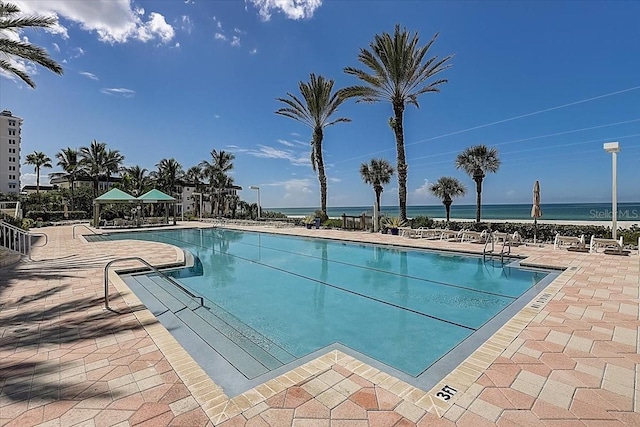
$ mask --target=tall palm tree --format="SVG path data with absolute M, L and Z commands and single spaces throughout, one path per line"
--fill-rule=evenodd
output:
M 477 194 L 476 222 L 480 222 L 481 218 L 481 202 L 482 184 L 487 172 L 496 173 L 501 163 L 498 156 L 498 150 L 494 147 L 489 149 L 486 145 L 470 146 L 457 156 L 455 162 L 456 168 L 464 170 L 475 181 Z
M 32 88 L 35 88 L 35 83 L 27 73 L 17 68 L 9 59 L 21 58 L 21 59 L 36 63 L 59 75 L 63 74 L 63 69 L 57 62 L 50 58 L 46 50 L 20 39 L 19 34 L 20 30 L 27 28 L 49 28 L 55 24 L 57 20 L 55 16 L 40 16 L 36 15 L 28 16 L 22 16 L 19 9 L 16 5 L 0 1 L 0 33 L 13 33 L 14 37 L 0 37 L 0 69 L 17 76 Z
M 412 34 L 396 25 L 393 35 L 385 32 L 376 36 L 370 46 L 370 50 L 361 49 L 357 59 L 368 68 L 369 72 L 351 67 L 344 68 L 345 73 L 353 75 L 366 85 L 347 87 L 341 92 L 343 97 L 357 97 L 359 102 L 376 102 L 383 101 L 392 103 L 393 115 L 388 122 L 396 138 L 399 201 L 401 218 L 406 221 L 407 187 L 407 168 L 404 139 L 404 111 L 407 104 L 412 104 L 419 108 L 417 96 L 430 92 L 439 92 L 439 86 L 447 82 L 446 78 L 428 82 L 432 77 L 448 68 L 451 55 L 441 58 L 434 56 L 425 60 L 425 56 L 437 38 L 437 33 L 425 46 L 419 47 L 418 32 Z
M 95 199 L 98 195 L 100 178 L 110 179 L 111 174 L 119 171 L 121 164 L 124 160 L 124 156 L 120 154 L 118 150 L 107 150 L 106 143 L 104 143 L 93 140 L 89 146 L 80 148 L 81 165 L 82 169 L 93 181 L 93 195 Z
M 184 177 L 185 180 L 197 187 L 201 182 L 203 176 L 202 169 L 198 166 L 192 166 L 185 172 Z
M 66 178 L 70 186 L 71 210 L 75 210 L 74 203 L 74 187 L 78 176 L 82 174 L 82 170 L 78 156 L 78 150 L 70 147 L 60 150 L 56 155 L 57 160 L 58 158 L 57 166 L 61 166 L 64 172 L 52 174 L 49 176 Z
M 450 222 L 450 213 L 451 205 L 453 202 L 453 198 L 462 196 L 466 194 L 466 188 L 458 179 L 451 177 L 441 177 L 434 183 L 429 186 L 429 192 L 441 199 L 446 211 L 446 222 Z
M 373 158 L 369 163 L 362 163 L 360 167 L 360 174 L 365 183 L 372 185 L 376 196 L 376 210 L 380 212 L 380 198 L 383 191 L 383 186 L 389 183 L 395 171 L 392 165 L 386 159 L 377 159 Z
M 39 194 L 40 180 L 40 174 L 41 168 L 52 168 L 51 159 L 47 155 L 42 152 L 35 151 L 32 153 L 27 155 L 25 159 L 25 164 L 33 165 L 36 173 L 36 194 Z
M 181 164 L 173 158 L 169 159 L 164 158 L 156 166 L 158 169 L 159 184 L 162 190 L 173 196 L 175 192 L 176 183 L 183 177 L 184 173 Z
M 211 196 L 211 214 L 214 214 L 214 200 L 220 202 L 220 197 L 228 182 L 228 173 L 234 168 L 233 161 L 235 158 L 235 154 L 222 150 L 218 151 L 214 149 L 211 152 L 211 162 L 204 160 L 198 165 L 202 170 L 203 176 L 209 181 L 208 183 Z
M 327 206 L 327 183 L 324 164 L 322 147 L 324 136 L 324 128 L 342 122 L 350 122 L 351 120 L 343 117 L 331 119 L 345 99 L 340 96 L 338 92 L 333 92 L 334 80 L 326 79 L 322 76 L 311 73 L 308 83 L 299 81 L 299 89 L 302 96 L 302 100 L 291 93 L 287 93 L 287 98 L 275 98 L 287 106 L 279 109 L 275 113 L 298 121 L 312 128 L 311 151 L 311 161 L 312 169 L 318 173 L 321 195 L 321 210 L 326 216 Z

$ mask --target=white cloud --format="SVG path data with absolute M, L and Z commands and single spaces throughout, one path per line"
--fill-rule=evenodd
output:
M 322 0 L 244 0 L 256 7 L 262 20 L 267 21 L 270 19 L 273 11 L 282 13 L 289 19 L 298 20 L 312 17 L 316 9 L 320 7 L 322 3 Z
M 424 204 L 430 195 L 429 189 L 430 183 L 429 179 L 425 179 L 422 185 L 414 190 L 410 195 L 411 203 L 418 204 Z
M 226 41 L 227 39 L 227 37 L 226 36 L 218 32 L 214 34 L 214 38 L 217 40 L 221 40 Z
M 80 1 L 58 0 L 14 0 L 23 12 L 29 14 L 34 13 L 48 15 L 54 15 L 77 24 L 84 30 L 91 32 L 95 31 L 101 41 L 111 43 L 124 43 L 133 39 L 145 42 L 157 38 L 165 43 L 171 40 L 175 34 L 172 26 L 167 24 L 163 15 L 153 12 L 148 15 L 148 20 L 144 20 L 145 11 L 141 8 L 133 9 L 130 0 L 102 0 Z M 49 31 L 59 34 L 64 38 L 68 38 L 68 31 L 61 21 Z
M 56 52 L 60 52 L 60 48 L 58 44 L 54 42 L 53 44 L 52 42 L 53 47 Z
M 295 198 L 308 195 L 308 194 L 312 193 L 311 186 L 313 185 L 311 179 L 307 178 L 301 179 L 292 179 L 284 181 L 277 182 L 265 184 L 261 184 L 262 186 L 267 187 L 280 187 L 284 188 L 285 192 L 283 197 L 286 199 Z
M 220 117 L 220 115 L 216 114 L 214 114 L 214 118 L 217 119 L 221 118 Z
M 240 41 L 239 37 L 235 36 L 232 37 L 231 46 L 238 47 L 240 46 Z
M 182 15 L 181 18 L 181 27 L 183 31 L 185 31 L 190 34 L 193 28 L 193 24 L 190 18 L 186 15 Z
M 289 147 L 291 147 L 295 146 L 294 144 L 288 141 L 280 139 L 278 139 L 277 142 L 279 142 L 281 144 L 285 145 Z
M 99 80 L 99 79 L 95 74 L 88 72 L 79 72 L 79 74 L 89 78 L 90 79 L 95 80 Z
M 135 91 L 130 89 L 122 88 L 103 88 L 101 91 L 102 93 L 110 95 L 118 96 L 126 98 L 130 98 L 134 96 L 135 95 Z
M 289 161 L 292 164 L 296 166 L 310 166 L 310 157 L 308 152 L 302 153 L 297 153 L 292 150 L 284 150 L 269 146 L 259 145 L 259 150 L 252 149 L 244 150 L 242 151 L 257 158 L 281 159 Z
M 252 55 L 255 55 L 257 52 L 258 51 L 257 48 L 253 48 L 255 49 L 250 50 L 250 52 L 248 52 Z
M 173 47 L 177 48 L 181 48 L 179 47 L 181 46 L 179 42 L 176 42 L 175 46 Z
M 330 182 L 337 183 L 343 181 L 339 178 L 331 177 L 332 178 L 328 178 L 329 183 Z

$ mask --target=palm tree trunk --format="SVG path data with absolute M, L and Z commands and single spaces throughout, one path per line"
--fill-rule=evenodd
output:
M 316 164 L 318 172 L 318 177 L 320 185 L 321 199 L 321 209 L 324 214 L 326 214 L 327 208 L 327 184 L 325 172 L 322 152 L 323 132 L 321 127 L 316 127 L 314 130 L 314 144 L 316 159 Z
M 392 125 L 396 140 L 397 154 L 397 164 L 398 186 L 399 197 L 400 215 L 401 219 L 406 221 L 407 217 L 406 211 L 407 199 L 407 169 L 405 153 L 403 127 L 403 121 L 404 103 L 400 102 L 394 102 L 393 107 L 395 116 Z
M 40 175 L 40 166 L 36 167 L 37 182 L 36 183 L 36 192 L 39 199 L 39 189 L 40 185 L 39 181 Z
M 475 181 L 476 181 L 477 194 L 477 198 L 476 221 L 477 223 L 481 222 L 481 201 L 482 183 L 482 179 L 477 179 L 476 177 Z
M 381 208 L 380 202 L 382 190 L 381 188 L 377 188 L 375 189 L 376 201 L 376 208 L 377 212 L 379 212 Z
M 443 200 L 443 203 L 445 207 L 446 213 L 446 222 L 448 223 L 450 220 L 450 210 L 452 202 L 451 200 Z

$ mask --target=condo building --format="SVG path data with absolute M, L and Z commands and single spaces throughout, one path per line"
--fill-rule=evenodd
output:
M 21 140 L 21 131 L 22 119 L 13 115 L 11 111 L 7 110 L 0 111 L 0 193 L 19 193 L 20 189 L 20 166 L 21 158 L 20 154 Z

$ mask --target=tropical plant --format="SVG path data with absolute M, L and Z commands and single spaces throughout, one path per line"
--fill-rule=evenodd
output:
M 332 117 L 344 100 L 337 92 L 333 92 L 334 80 L 325 78 L 311 73 L 309 82 L 299 81 L 299 90 L 303 99 L 287 92 L 287 98 L 275 98 L 287 106 L 278 110 L 274 113 L 299 121 L 312 129 L 311 152 L 310 160 L 313 171 L 318 173 L 321 197 L 321 209 L 326 215 L 327 207 L 327 181 L 324 164 L 322 147 L 324 136 L 324 128 L 342 122 L 348 122 L 352 120 L 342 117 L 333 120 Z
M 419 108 L 418 95 L 430 92 L 439 92 L 439 86 L 448 81 L 443 79 L 428 82 L 432 77 L 448 68 L 451 55 L 441 58 L 434 56 L 425 60 L 425 56 L 437 38 L 437 33 L 425 46 L 419 47 L 418 32 L 412 34 L 396 25 L 393 35 L 385 32 L 376 36 L 370 46 L 370 50 L 361 49 L 357 59 L 368 68 L 369 72 L 351 67 L 344 68 L 345 73 L 354 75 L 366 85 L 347 87 L 340 92 L 343 97 L 357 97 L 359 102 L 376 102 L 383 101 L 391 103 L 394 115 L 389 119 L 389 124 L 395 136 L 397 153 L 397 165 L 400 217 L 406 220 L 407 190 L 407 168 L 404 139 L 404 111 L 407 104 L 412 104 Z
M 40 174 L 41 168 L 52 168 L 51 159 L 47 155 L 42 152 L 35 151 L 32 153 L 27 155 L 25 159 L 25 164 L 33 165 L 36 173 L 36 194 L 39 194 L 40 182 Z
M 99 182 L 102 177 L 108 181 L 112 173 L 119 172 L 121 163 L 124 161 L 124 156 L 120 154 L 118 150 L 107 150 L 106 143 L 104 143 L 93 140 L 89 146 L 80 148 L 81 166 L 84 173 L 92 179 L 93 183 L 93 194 L 95 199 L 98 196 Z
M 211 152 L 211 162 L 204 160 L 199 164 L 204 176 L 208 181 L 211 200 L 211 214 L 214 214 L 214 202 L 216 202 L 219 208 L 224 197 L 226 191 L 233 183 L 233 179 L 227 174 L 234 168 L 233 161 L 235 158 L 235 154 L 222 150 L 218 151 L 214 149 Z
M 17 58 L 38 64 L 59 75 L 63 74 L 63 69 L 57 62 L 50 58 L 46 50 L 20 38 L 19 31 L 25 28 L 49 28 L 56 24 L 57 20 L 55 16 L 41 16 L 37 15 L 27 16 L 21 15 L 20 10 L 16 5 L 0 1 L 0 34 L 4 34 L 0 39 L 0 70 L 15 75 L 32 88 L 36 87 L 35 83 L 28 74 L 15 64 Z
M 466 188 L 458 179 L 451 177 L 441 177 L 434 183 L 429 186 L 429 192 L 441 199 L 446 211 L 446 222 L 450 222 L 450 213 L 451 205 L 453 202 L 453 198 L 462 196 L 466 194 Z
M 64 171 L 50 174 L 51 178 L 61 177 L 66 179 L 69 184 L 70 195 L 71 211 L 75 210 L 74 189 L 77 178 L 82 175 L 82 171 L 78 156 L 78 150 L 73 148 L 68 147 L 60 150 L 56 155 L 57 160 L 58 158 L 57 166 L 61 166 Z
M 481 204 L 482 182 L 488 172 L 494 173 L 498 170 L 501 163 L 498 156 L 498 151 L 495 147 L 489 148 L 485 145 L 479 145 L 466 148 L 463 152 L 458 155 L 455 161 L 456 168 L 464 170 L 475 181 L 477 194 L 476 222 L 480 222 L 481 218 Z
M 392 165 L 386 159 L 377 159 L 373 158 L 369 163 L 362 163 L 360 167 L 360 173 L 364 182 L 373 186 L 376 198 L 376 210 L 380 212 L 380 200 L 384 185 L 389 183 L 391 178 L 395 171 Z
M 304 217 L 302 221 L 304 225 L 311 225 L 315 223 L 315 216 L 313 216 L 309 215 L 309 216 Z
M 197 187 L 201 182 L 203 175 L 201 167 L 197 166 L 192 166 L 186 171 L 184 175 L 184 179 L 191 184 L 193 184 Z
M 398 216 L 391 216 L 389 217 L 385 217 L 385 218 L 383 222 L 384 226 L 391 229 L 397 229 L 406 225 L 407 221 L 402 218 Z

